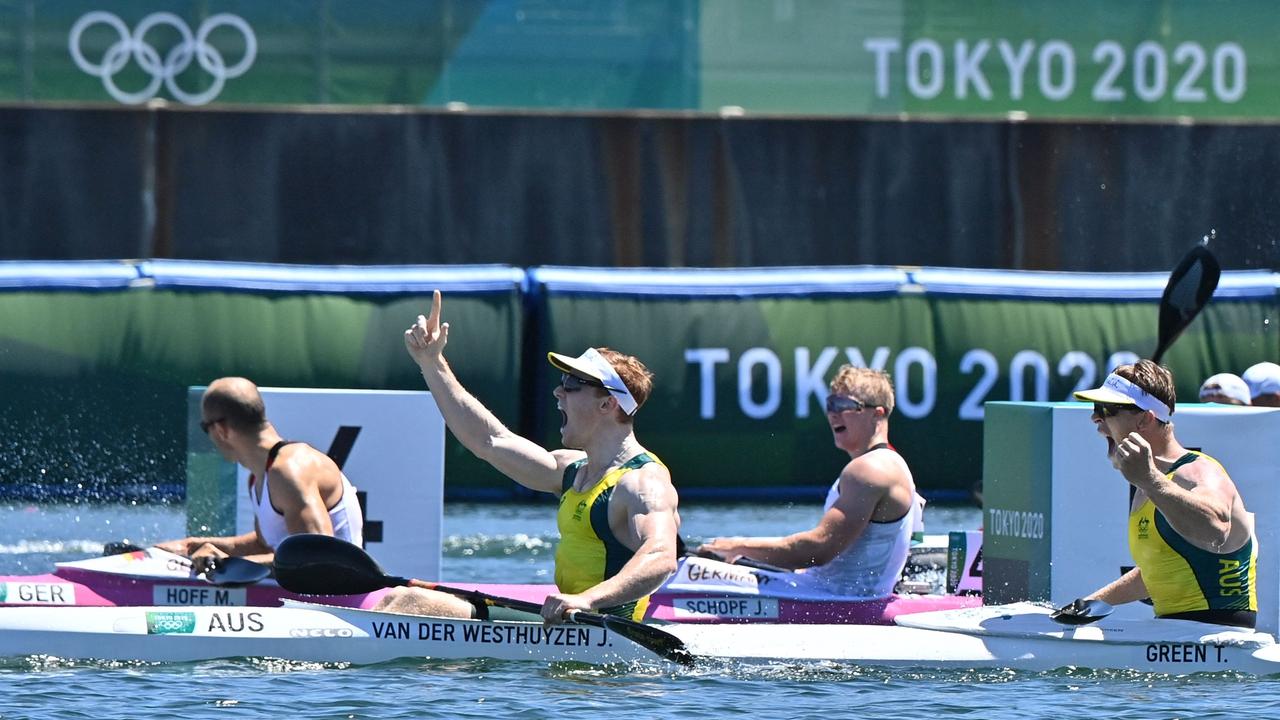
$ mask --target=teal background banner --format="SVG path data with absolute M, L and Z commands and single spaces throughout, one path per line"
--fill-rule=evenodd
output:
M 522 0 L 287 0 L 267 3 L 248 0 L 0 0 L 0 100 L 142 103 L 156 98 L 186 104 L 377 104 L 619 110 L 652 109 L 815 115 L 1003 117 L 1011 113 L 1037 118 L 1273 118 L 1280 114 L 1280 79 L 1274 6 L 1261 0 L 1208 3 L 1192 0 L 1137 2 L 1018 0 L 837 0 L 754 2 L 735 0 L 611 0 L 587 3 Z
M 1273 38 L 1278 25 L 1273 6 L 1264 2 L 1209 3 L 1187 0 L 1118 3 L 1095 0 L 1056 2 L 1049 0 L 840 1 L 824 2 L 744 3 L 731 0 L 703 0 L 701 18 L 702 107 L 737 105 L 751 112 L 877 115 L 897 114 L 978 117 L 1016 115 L 1035 118 L 1174 118 L 1276 117 L 1280 66 Z

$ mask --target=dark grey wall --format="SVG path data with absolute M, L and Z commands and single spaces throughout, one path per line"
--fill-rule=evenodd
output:
M 1276 191 L 1280 175 L 1280 126 L 889 121 L 865 119 L 771 119 L 658 116 L 242 111 L 169 109 L 64 109 L 0 108 L 0 259 L 159 257 L 309 263 L 485 263 L 625 266 L 919 265 L 1096 271 L 1166 270 L 1201 236 L 1216 229 L 1214 248 L 1225 269 L 1278 268 Z

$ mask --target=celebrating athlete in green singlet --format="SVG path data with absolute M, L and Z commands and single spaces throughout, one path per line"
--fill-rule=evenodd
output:
M 1093 420 L 1107 441 L 1109 458 L 1134 489 L 1130 510 L 1129 547 L 1137 567 L 1088 597 L 1115 604 L 1150 598 L 1157 616 L 1254 628 L 1257 608 L 1256 560 L 1258 547 L 1252 517 L 1224 468 L 1211 457 L 1185 449 L 1175 438 L 1171 418 L 1175 405 L 1174 383 L 1169 370 L 1146 359 L 1136 364 L 1119 366 L 1098 389 L 1074 393 L 1077 399 L 1094 402 Z
M 450 325 L 440 322 L 441 297 L 436 291 L 429 317 L 420 316 L 405 334 L 406 349 L 418 364 L 449 429 L 468 449 L 523 486 L 561 497 L 557 519 L 562 539 L 556 553 L 556 579 L 559 592 L 548 597 L 540 612 L 546 622 L 561 622 L 570 610 L 588 610 L 642 616 L 648 598 L 675 570 L 678 526 L 677 495 L 666 467 L 636 441 L 632 419 L 652 391 L 652 376 L 638 359 L 607 348 L 591 348 L 576 358 L 549 352 L 549 361 L 564 374 L 553 392 L 562 417 L 561 436 L 566 449 L 550 451 L 512 432 L 460 384 L 443 356 Z M 456 596 L 415 588 L 400 588 L 390 592 L 377 609 L 441 616 L 480 617 L 485 611 Z

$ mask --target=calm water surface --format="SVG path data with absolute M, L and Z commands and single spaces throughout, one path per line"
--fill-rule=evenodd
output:
M 51 659 L 0 661 L 0 718 L 262 718 L 595 718 L 607 715 L 613 720 L 722 717 L 732 714 L 769 718 L 1043 718 L 1219 718 L 1280 716 L 1280 681 L 1223 675 L 1182 678 L 1146 674 L 1064 670 L 1051 673 L 906 671 L 807 663 L 723 667 L 682 673 L 647 667 L 605 669 L 494 661 L 407 661 L 368 667 L 243 660 L 173 665 L 72 663 Z M 125 538 L 141 544 L 185 534 L 181 509 L 110 506 L 19 506 L 0 506 L 0 574 L 49 571 L 52 562 L 98 555 L 104 542 Z M 452 505 L 446 509 L 444 581 L 549 582 L 555 536 L 551 505 Z M 776 535 L 800 529 L 815 520 L 818 508 L 792 505 L 682 505 L 685 539 L 693 541 L 729 533 Z M 976 528 L 981 519 L 976 508 L 931 507 L 927 513 L 927 533 Z

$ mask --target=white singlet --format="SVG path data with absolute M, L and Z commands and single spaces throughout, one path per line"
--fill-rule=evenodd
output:
M 857 540 L 828 563 L 810 568 L 803 573 L 806 584 L 834 595 L 845 597 L 872 598 L 886 597 L 891 594 L 900 578 L 909 555 L 913 532 L 922 527 L 922 514 L 925 500 L 915 493 L 911 507 L 900 519 L 890 522 L 871 521 Z M 823 513 L 831 509 L 839 496 L 838 478 L 829 491 Z
M 334 536 L 363 547 L 363 520 L 355 488 L 343 473 L 342 477 L 343 489 L 341 500 L 329 511 Z M 254 508 L 259 530 L 265 543 L 274 549 L 282 540 L 290 535 L 285 523 L 284 516 L 273 507 L 270 500 L 269 482 L 264 482 L 260 500 L 254 497 L 253 484 L 249 485 L 250 501 Z

